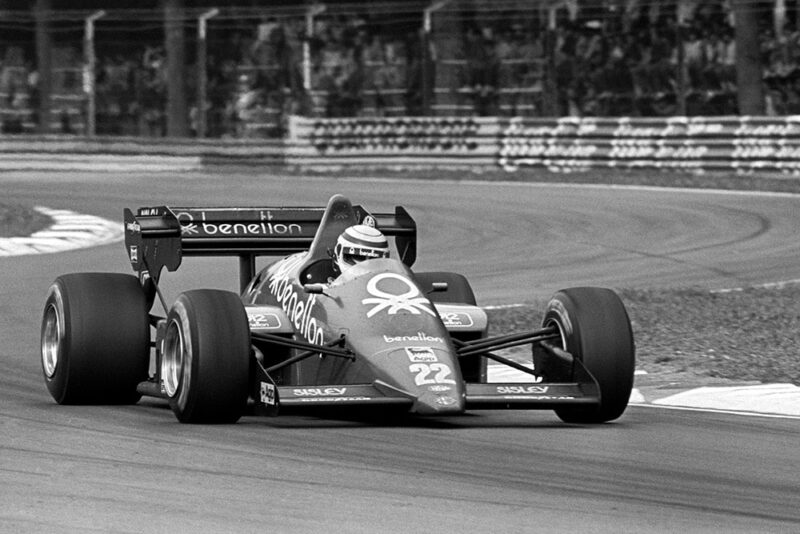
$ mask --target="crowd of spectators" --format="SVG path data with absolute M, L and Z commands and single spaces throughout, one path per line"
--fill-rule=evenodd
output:
M 794 26 L 788 26 L 782 34 L 776 36 L 766 30 L 761 40 L 762 46 L 762 55 L 766 65 L 764 79 L 767 90 L 766 103 L 768 113 L 774 115 L 793 115 L 800 114 L 800 32 Z
M 522 110 L 535 115 L 545 112 L 547 91 L 556 96 L 550 108 L 556 115 L 621 116 L 664 116 L 678 113 L 678 104 L 680 52 L 678 46 L 680 32 L 684 35 L 682 52 L 685 71 L 683 86 L 686 97 L 686 113 L 715 115 L 735 113 L 735 47 L 732 28 L 719 21 L 712 24 L 700 17 L 679 28 L 673 17 L 661 17 L 653 22 L 644 16 L 636 20 L 621 21 L 613 19 L 564 21 L 555 32 L 523 30 L 521 25 L 514 25 L 511 31 L 497 31 L 485 26 L 480 32 L 468 31 L 465 40 L 465 86 L 475 97 L 475 111 L 479 114 L 520 113 L 520 106 L 503 102 L 506 95 L 528 95 L 533 97 L 533 105 L 524 106 Z M 488 103 L 483 95 L 491 96 Z
M 0 120 L 3 133 L 21 133 L 25 131 L 26 123 L 33 124 L 36 120 L 30 110 L 36 107 L 37 76 L 35 71 L 25 59 L 22 48 L 17 47 L 7 47 L 4 52 L 0 61 Z
M 473 97 L 468 112 L 483 115 L 539 115 L 549 112 L 559 115 L 588 116 L 665 116 L 683 113 L 690 115 L 728 115 L 737 113 L 736 88 L 736 45 L 728 14 L 722 9 L 699 9 L 679 25 L 673 12 L 653 19 L 644 11 L 634 18 L 628 13 L 596 20 L 563 20 L 552 34 L 517 23 L 506 29 L 489 25 L 467 29 L 464 39 L 461 93 Z M 766 88 L 766 114 L 771 115 L 796 114 L 800 108 L 800 33 L 788 24 L 779 32 L 765 19 L 759 41 Z M 681 110 L 678 96 L 682 92 L 685 104 Z M 548 109 L 547 98 L 553 95 L 555 100 Z
M 439 46 L 435 31 L 429 44 L 434 66 L 429 72 L 435 86 L 428 109 L 437 114 L 532 116 L 552 115 L 601 116 L 736 115 L 735 35 L 724 12 L 701 9 L 679 25 L 674 13 L 654 18 L 643 12 L 637 16 L 627 13 L 595 19 L 561 17 L 555 31 L 547 31 L 540 19 L 507 16 L 494 23 L 464 21 L 456 46 Z M 425 112 L 422 83 L 424 58 L 420 33 L 358 15 L 316 17 L 312 34 L 307 36 L 304 17 L 252 20 L 224 30 L 210 31 L 207 70 L 206 134 L 212 137 L 281 136 L 286 130 L 286 119 L 293 114 L 326 117 L 415 115 Z M 99 44 L 96 73 L 96 126 L 99 134 L 162 136 L 166 134 L 166 53 L 160 44 L 111 52 Z M 800 32 L 788 24 L 782 33 L 765 24 L 761 38 L 767 114 L 782 115 L 800 113 Z M 23 131 L 28 123 L 36 121 L 37 75 L 24 55 L 8 47 L 0 65 L 0 104 L 4 131 Z M 73 131 L 83 122 L 85 110 L 63 114 L 62 131 Z M 188 101 L 194 104 L 196 67 L 189 65 L 186 83 Z M 81 93 L 79 57 L 73 75 L 68 92 Z M 197 106 L 190 111 L 191 128 L 197 131 Z M 303 71 L 305 52 L 310 59 L 308 74 Z

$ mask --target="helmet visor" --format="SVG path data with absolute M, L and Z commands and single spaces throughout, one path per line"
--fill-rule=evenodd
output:
M 389 257 L 389 251 L 384 249 L 357 247 L 342 247 L 339 256 L 341 262 L 350 266 L 369 259 L 378 258 L 384 258 Z

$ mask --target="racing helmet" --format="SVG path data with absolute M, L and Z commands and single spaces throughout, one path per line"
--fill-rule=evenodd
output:
M 338 237 L 334 252 L 334 258 L 340 272 L 357 263 L 374 258 L 388 258 L 390 254 L 387 238 L 379 230 L 370 226 L 360 224 L 349 227 Z

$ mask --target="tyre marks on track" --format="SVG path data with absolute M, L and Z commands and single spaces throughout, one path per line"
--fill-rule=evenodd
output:
M 0 238 L 0 257 L 53 253 L 101 245 L 121 241 L 124 235 L 122 223 L 95 216 L 82 214 L 67 210 L 52 209 L 44 207 L 34 207 L 37 211 L 53 219 L 54 223 L 49 227 L 25 237 L 18 237 Z

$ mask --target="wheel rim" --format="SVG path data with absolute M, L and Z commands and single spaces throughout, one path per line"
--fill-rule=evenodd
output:
M 564 329 L 562 325 L 558 320 L 551 319 L 546 322 L 544 326 L 549 327 L 555 326 L 558 332 L 559 337 L 561 342 L 561 349 L 568 352 L 567 342 L 565 333 Z
M 60 358 L 61 342 L 61 323 L 58 311 L 54 304 L 50 304 L 47 308 L 44 315 L 44 325 L 41 344 L 41 352 L 43 368 L 45 374 L 47 378 L 53 378 L 56 372 Z
M 173 319 L 168 326 L 164 343 L 164 350 L 162 356 L 161 374 L 162 380 L 166 394 L 170 397 L 174 397 L 177 392 L 181 382 L 181 376 L 184 364 L 185 346 L 183 335 L 183 331 L 178 321 Z

